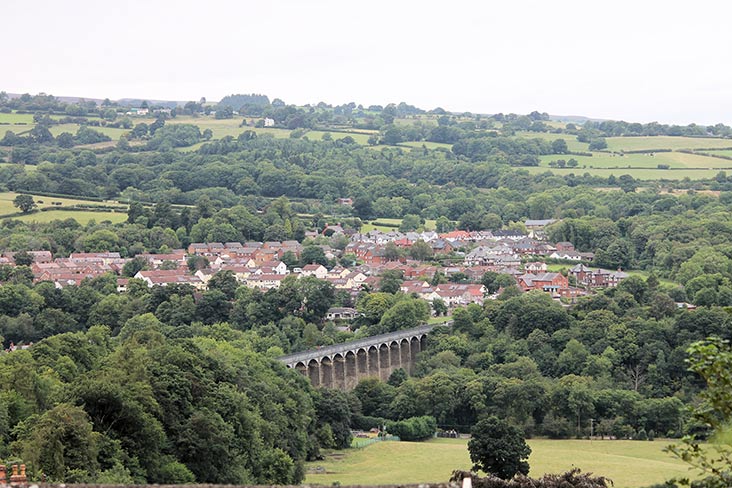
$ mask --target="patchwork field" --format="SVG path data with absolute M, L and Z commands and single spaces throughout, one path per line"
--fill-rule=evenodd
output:
M 340 451 L 322 461 L 307 463 L 311 474 L 307 475 L 305 483 L 323 485 L 398 484 L 447 481 L 452 471 L 456 469 L 469 469 L 471 465 L 467 448 L 467 441 L 460 439 L 434 439 L 425 443 L 393 442 L 377 443 L 365 448 Z M 687 466 L 661 450 L 670 442 L 661 440 L 651 442 L 629 441 L 549 440 L 537 439 L 528 442 L 533 451 L 530 458 L 531 476 L 539 476 L 548 472 L 563 472 L 576 466 L 587 472 L 591 472 L 611 478 L 614 482 L 614 488 L 636 488 L 662 482 L 674 476 L 688 476 Z M 315 474 L 311 471 L 318 467 L 325 468 L 325 474 Z

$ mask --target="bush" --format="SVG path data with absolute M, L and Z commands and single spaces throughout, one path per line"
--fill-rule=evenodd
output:
M 423 416 L 421 417 L 414 417 L 400 421 L 387 423 L 387 430 L 390 434 L 398 436 L 402 441 L 421 441 L 433 437 L 437 429 L 436 420 L 430 416 Z
M 469 472 L 461 471 L 454 471 L 450 479 L 451 482 L 461 482 L 465 478 L 471 478 L 473 488 L 571 488 L 575 487 L 580 488 L 606 488 L 610 485 L 612 485 L 612 481 L 602 476 L 594 477 L 589 473 L 582 474 L 580 468 L 575 468 L 562 474 L 546 474 L 541 477 L 536 479 L 521 475 L 517 475 L 512 479 L 506 480 L 493 476 L 479 477 Z
M 387 421 L 383 418 L 363 415 L 359 414 L 352 415 L 352 427 L 355 429 L 367 431 L 373 428 L 381 428 Z

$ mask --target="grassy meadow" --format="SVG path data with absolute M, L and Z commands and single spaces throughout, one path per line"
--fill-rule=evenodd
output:
M 0 124 L 33 124 L 33 114 L 20 114 L 14 112 L 10 113 L 0 113 Z
M 90 126 L 91 129 L 109 136 L 113 140 L 117 141 L 124 134 L 128 133 L 129 129 L 105 127 L 98 127 Z M 76 134 L 80 126 L 79 124 L 60 124 L 51 126 L 49 130 L 53 134 L 54 138 L 64 132 L 67 132 L 72 134 Z
M 560 176 L 569 174 L 582 175 L 586 173 L 592 175 L 606 178 L 611 175 L 617 176 L 628 174 L 639 180 L 681 180 L 687 178 L 692 180 L 699 179 L 707 179 L 712 178 L 719 173 L 720 169 L 691 169 L 687 168 L 675 169 L 635 168 L 631 169 L 627 168 L 583 168 L 581 164 L 578 168 L 552 168 L 543 165 L 532 167 L 521 167 L 530 173 L 535 174 L 549 171 Z
M 364 448 L 339 451 L 327 456 L 326 460 L 308 463 L 309 472 L 305 484 L 331 485 L 337 482 L 343 485 L 369 485 L 446 482 L 454 469 L 469 469 L 471 465 L 467 448 L 467 441 L 463 439 L 434 439 L 424 443 L 404 442 L 381 442 Z M 636 488 L 658 483 L 675 476 L 688 476 L 687 466 L 661 450 L 670 442 L 661 440 L 649 442 L 632 441 L 547 440 L 536 439 L 527 441 L 533 450 L 529 462 L 532 476 L 537 477 L 545 473 L 554 473 L 566 471 L 576 466 L 582 470 L 611 478 L 614 482 L 614 488 Z M 323 474 L 311 473 L 317 467 L 322 467 L 327 471 Z
M 516 137 L 527 139 L 537 138 L 552 142 L 559 139 L 564 139 L 567 144 L 569 151 L 578 152 L 584 152 L 588 151 L 589 144 L 578 142 L 576 136 L 569 134 L 564 134 L 548 133 L 524 131 L 516 132 Z
M 651 150 L 652 149 L 669 149 L 673 150 L 684 149 L 717 148 L 728 148 L 732 147 L 732 139 L 704 138 L 673 136 L 649 136 L 645 137 L 615 137 L 607 138 L 608 150 L 613 151 Z
M 549 167 L 549 162 L 561 159 L 568 160 L 573 157 L 579 163 L 576 169 L 591 169 L 595 168 L 630 169 L 627 167 L 658 170 L 658 164 L 667 165 L 672 169 L 705 169 L 732 168 L 732 161 L 702 155 L 677 152 L 669 152 L 667 153 L 656 153 L 652 156 L 648 154 L 637 154 L 615 155 L 608 153 L 593 153 L 593 156 L 558 155 L 548 155 L 540 156 L 540 166 Z
M 412 148 L 416 148 L 420 149 L 424 146 L 428 149 L 434 149 L 441 148 L 450 150 L 453 146 L 450 144 L 442 143 L 426 141 L 409 141 L 398 144 L 401 146 L 406 146 Z
M 40 212 L 14 217 L 14 219 L 27 222 L 46 223 L 56 220 L 63 220 L 72 218 L 82 225 L 86 225 L 93 220 L 96 222 L 109 221 L 113 223 L 120 223 L 127 220 L 127 214 L 118 212 L 102 212 L 82 210 L 65 211 L 59 210 L 52 210 L 50 211 Z
M 23 221 L 45 223 L 54 220 L 61 220 L 73 218 L 83 225 L 94 219 L 98 222 L 105 220 L 109 220 L 114 223 L 123 222 L 128 218 L 126 212 L 98 212 L 80 209 L 81 210 L 50 210 L 12 217 L 15 219 Z M 46 208 L 58 208 L 50 203 L 53 202 L 61 202 L 60 207 L 72 207 L 75 205 L 109 205 L 109 203 L 97 202 L 86 200 L 42 196 L 34 195 L 33 197 L 36 202 L 39 209 Z M 4 192 L 0 194 L 0 219 L 8 215 L 17 213 L 19 211 L 12 203 L 17 194 L 13 192 Z M 118 202 L 110 202 L 114 205 Z

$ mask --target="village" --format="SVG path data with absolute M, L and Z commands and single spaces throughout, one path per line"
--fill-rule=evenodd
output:
M 407 232 L 373 230 L 363 233 L 330 224 L 322 232 L 309 231 L 303 244 L 297 241 L 261 242 L 191 243 L 187 248 L 156 254 L 148 253 L 138 254 L 134 259 L 144 261 L 144 266 L 131 277 L 144 281 L 148 287 L 186 284 L 204 292 L 212 276 L 221 271 L 230 271 L 241 285 L 262 290 L 278 288 L 287 275 L 310 276 L 331 283 L 336 290 L 345 290 L 355 299 L 360 291 L 378 289 L 380 277 L 385 271 L 394 271 L 402 275 L 401 291 L 432 303 L 440 299 L 449 309 L 496 298 L 507 284 L 515 284 L 524 292 L 536 290 L 548 293 L 555 299 L 568 303 L 597 289 L 616 286 L 629 275 L 621 270 L 613 271 L 587 267 L 595 255 L 576 251 L 570 242 L 549 243 L 541 228 L 551 221 L 526 221 L 527 232 L 504 230 L 495 231 Z M 54 257 L 50 251 L 33 250 L 26 253 L 33 259 L 30 267 L 35 282 L 50 281 L 58 288 L 80 285 L 83 280 L 109 273 L 117 275 L 117 291 L 123 294 L 126 290 L 131 276 L 124 276 L 123 269 L 133 258 L 124 258 L 117 252 L 73 253 L 67 257 Z M 501 287 L 491 292 L 480 282 L 487 271 L 510 277 L 501 281 Z M 308 247 L 319 247 L 326 262 L 301 263 L 302 251 Z M 328 319 L 349 319 L 356 313 L 353 309 L 334 309 L 328 315 Z M 550 271 L 546 261 L 571 265 L 566 274 Z M 0 265 L 16 266 L 13 252 L 5 252 L 0 258 Z M 427 250 L 423 259 L 415 259 L 409 251 L 415 244 Z M 331 247 L 333 239 L 338 239 L 346 246 Z

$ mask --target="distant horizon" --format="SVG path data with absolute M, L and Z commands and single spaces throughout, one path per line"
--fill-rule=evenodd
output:
M 547 113 L 552 119 L 583 119 L 587 121 L 622 121 L 630 123 L 637 123 L 646 124 L 655 122 L 661 124 L 686 126 L 692 124 L 711 126 L 721 123 L 728 125 L 732 124 L 722 121 L 704 124 L 696 121 L 682 122 L 673 122 L 658 120 L 636 120 L 629 118 L 612 118 L 581 114 L 552 113 L 538 108 L 526 112 L 512 111 L 480 112 L 472 110 L 453 110 L 443 105 L 427 108 L 406 100 L 392 101 L 380 103 L 361 103 L 355 100 L 339 103 L 333 103 L 323 100 L 315 102 L 293 103 L 283 97 L 273 96 L 265 92 L 240 91 L 227 94 L 217 98 L 205 97 L 207 103 L 217 103 L 226 96 L 241 94 L 259 94 L 267 96 L 271 101 L 279 98 L 289 105 L 304 106 L 308 105 L 314 106 L 322 102 L 328 105 L 336 106 L 353 102 L 366 108 L 371 105 L 385 106 L 392 103 L 394 104 L 405 103 L 427 112 L 440 108 L 452 114 L 470 113 L 476 115 L 492 116 L 501 113 L 506 114 L 527 115 L 535 110 L 540 113 Z M 118 102 L 122 100 L 139 100 L 151 102 L 184 104 L 191 101 L 199 101 L 201 97 L 195 97 L 184 99 L 170 99 L 150 97 L 141 97 L 125 96 L 121 97 L 95 96 L 62 95 L 42 90 L 35 93 L 27 91 L 8 91 L 0 88 L 0 91 L 5 91 L 8 96 L 16 98 L 26 93 L 33 96 L 43 94 L 55 97 L 59 99 L 72 99 L 100 101 L 107 99 L 113 102 Z
M 335 0 L 256 2 L 218 1 L 205 4 L 192 0 L 134 0 L 112 3 L 89 0 L 39 0 L 30 9 L 25 1 L 11 0 L 3 4 L 4 38 L 13 41 L 3 56 L 3 90 L 118 99 L 134 94 L 161 100 L 219 99 L 231 93 L 269 93 L 297 106 L 325 102 L 336 106 L 355 101 L 366 106 L 401 101 L 429 110 L 439 106 L 452 112 L 580 114 L 593 119 L 686 125 L 732 124 L 732 66 L 726 63 L 732 32 L 728 27 L 732 4 L 715 0 L 679 2 L 619 0 L 611 4 L 589 4 L 581 0 L 504 2 L 457 0 L 448 4 L 437 0 L 405 1 L 374 0 L 368 5 L 346 5 Z

